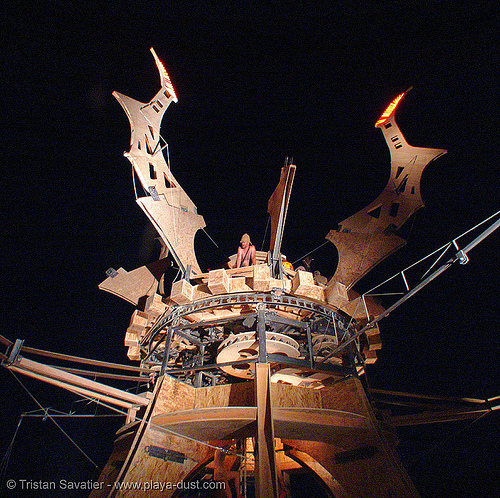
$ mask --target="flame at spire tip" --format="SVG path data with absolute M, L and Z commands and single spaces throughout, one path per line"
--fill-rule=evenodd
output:
M 399 103 L 402 99 L 413 87 L 410 87 L 404 92 L 400 94 L 389 104 L 375 124 L 375 127 L 379 127 L 384 123 L 392 116 L 396 109 Z
M 150 50 L 154 57 L 160 75 L 162 87 L 165 87 L 175 102 L 178 102 L 178 100 L 172 83 L 170 79 L 169 75 L 160 59 L 158 57 L 152 46 Z

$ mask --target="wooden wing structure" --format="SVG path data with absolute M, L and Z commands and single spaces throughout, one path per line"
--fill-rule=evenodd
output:
M 132 164 L 135 172 L 146 194 L 137 198 L 137 202 L 158 232 L 162 240 L 183 272 L 190 266 L 194 273 L 201 273 L 194 251 L 194 236 L 198 230 L 206 226 L 202 216 L 198 215 L 196 207 L 171 173 L 169 165 L 164 159 L 160 128 L 163 115 L 170 104 L 178 101 L 168 73 L 152 48 L 151 50 L 160 74 L 161 90 L 147 103 L 142 103 L 117 92 L 112 93 L 127 113 L 131 128 L 131 140 L 129 152 L 125 154 Z
M 331 230 L 326 238 L 338 248 L 339 260 L 337 270 L 332 280 L 340 282 L 350 288 L 377 264 L 406 243 L 396 232 L 413 213 L 424 205 L 420 193 L 420 180 L 425 167 L 431 162 L 448 151 L 441 149 L 414 147 L 407 143 L 395 120 L 395 110 L 409 90 L 396 97 L 389 105 L 374 126 L 381 129 L 390 151 L 391 163 L 390 178 L 383 192 L 371 203 L 363 209 L 340 223 L 336 230 Z

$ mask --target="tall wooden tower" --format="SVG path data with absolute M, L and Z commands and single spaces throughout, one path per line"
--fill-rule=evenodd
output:
M 194 234 L 205 225 L 194 204 L 173 176 L 163 154 L 160 124 L 166 108 L 177 99 L 167 72 L 153 50 L 161 80 L 161 89 L 149 103 L 141 103 L 121 94 L 114 94 L 129 117 L 132 132 L 129 158 L 146 194 L 136 199 L 160 235 L 164 250 L 158 263 L 129 272 L 112 270 L 100 287 L 137 305 L 124 339 L 130 359 L 139 361 L 156 381 L 148 407 L 130 416 L 130 423 L 120 432 L 114 452 L 100 479 L 108 485 L 91 496 L 133 496 L 133 482 L 184 483 L 184 489 L 150 489 L 145 496 L 191 496 L 187 490 L 205 483 L 224 483 L 227 496 L 253 495 L 261 497 L 292 496 L 294 475 L 308 475 L 325 496 L 346 497 L 417 496 L 416 491 L 394 453 L 395 432 L 378 419 L 361 382 L 365 365 L 374 362 L 381 343 L 378 325 L 370 321 L 384 311 L 373 299 L 358 296 L 351 287 L 377 263 L 405 243 L 395 232 L 422 203 L 419 190 L 421 173 L 427 164 L 447 151 L 408 146 L 394 119 L 394 112 L 404 93 L 396 97 L 377 123 L 391 149 L 392 173 L 386 189 L 370 206 L 344 221 L 326 237 L 339 248 L 340 259 L 336 274 L 328 281 L 302 267 L 293 271 L 281 256 L 281 243 L 296 166 L 288 161 L 268 205 L 271 222 L 271 244 L 268 252 L 256 252 L 255 264 L 236 268 L 234 255 L 226 268 L 202 273 L 194 254 Z M 162 271 L 170 260 L 179 268 L 179 277 L 168 290 Z

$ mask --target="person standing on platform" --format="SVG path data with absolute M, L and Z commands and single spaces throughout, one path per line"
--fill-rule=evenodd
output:
M 247 267 L 255 264 L 256 258 L 256 251 L 255 247 L 251 242 L 249 234 L 244 234 L 241 239 L 239 248 L 238 246 L 236 265 L 235 266 L 236 268 L 243 267 Z

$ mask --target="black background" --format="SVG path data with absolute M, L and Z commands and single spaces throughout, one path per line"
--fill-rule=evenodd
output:
M 134 269 L 153 257 L 146 220 L 134 200 L 130 163 L 122 156 L 130 140 L 128 120 L 111 93 L 114 89 L 146 103 L 159 88 L 159 77 L 148 47 L 153 46 L 169 71 L 180 102 L 171 105 L 163 119 L 162 134 L 169 144 L 172 172 L 198 207 L 219 250 L 200 231 L 196 239 L 198 258 L 203 269 L 218 267 L 235 250 L 241 234 L 247 231 L 260 250 L 267 223 L 267 200 L 276 186 L 285 157 L 291 155 L 298 166 L 282 249 L 292 262 L 322 244 L 328 231 L 373 200 L 385 186 L 389 173 L 389 153 L 380 132 L 372 126 L 391 99 L 411 85 L 415 87 L 398 107 L 397 122 L 410 145 L 444 148 L 449 152 L 427 168 L 422 179 L 422 196 L 426 205 L 402 230 L 409 245 L 378 267 L 359 287 L 362 291 L 388 277 L 498 211 L 498 9 L 495 2 L 479 2 L 469 9 L 458 2 L 427 2 L 417 9 L 399 2 L 340 2 L 312 7 L 300 2 L 124 2 L 88 5 L 84 2 L 14 3 L 2 13 L 3 62 L 2 77 L 3 123 L 2 174 L 2 336 L 24 339 L 27 346 L 128 364 L 123 338 L 133 307 L 97 289 L 108 267 Z M 468 266 L 453 267 L 381 323 L 383 346 L 378 362 L 368 369 L 371 387 L 429 394 L 486 398 L 500 395 L 497 250 L 498 234 L 494 234 L 471 252 Z M 401 430 L 400 456 L 422 496 L 496 496 L 500 482 L 498 413 L 493 413 L 478 421 Z M 21 424 L 5 479 L 84 481 L 97 478 L 98 472 L 48 420 L 28 419 Z M 120 419 L 60 420 L 60 424 L 101 468 L 107 460 Z M 39 408 L 11 373 L 1 370 L 2 456 L 12 438 L 21 413 Z M 57 389 L 26 379 L 20 379 L 44 407 L 92 412 L 96 409 Z M 336 251 L 329 243 L 314 255 L 317 268 L 330 277 L 335 267 Z M 88 492 L 8 491 L 6 496 L 87 496 Z

